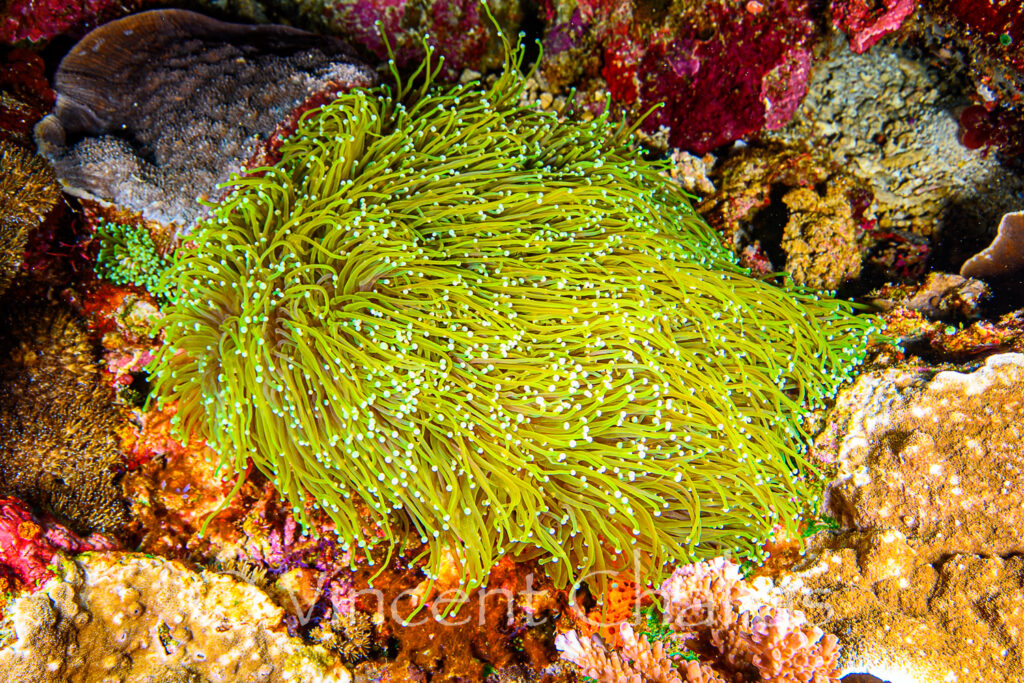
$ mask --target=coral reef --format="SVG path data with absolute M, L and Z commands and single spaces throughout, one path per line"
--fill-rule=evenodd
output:
M 743 254 L 743 263 L 757 272 L 787 271 L 797 283 L 823 289 L 834 289 L 860 274 L 864 231 L 871 223 L 866 217 L 871 204 L 870 196 L 863 185 L 816 154 L 802 149 L 772 145 L 764 147 L 749 147 L 720 161 L 713 174 L 719 189 L 700 206 L 701 212 L 735 249 Z
M 55 78 L 58 97 L 55 111 L 36 127 L 40 149 L 49 157 L 66 189 L 72 194 L 108 200 L 164 223 L 190 224 L 202 211 L 196 199 L 218 196 L 217 186 L 255 154 L 259 145 L 291 111 L 321 91 L 334 91 L 374 83 L 375 75 L 355 59 L 343 42 L 281 26 L 256 27 L 228 24 L 182 10 L 152 10 L 107 24 L 85 36 L 62 61 Z
M 351 674 L 321 646 L 310 646 L 288 636 L 283 621 L 284 611 L 255 586 L 226 575 L 208 572 L 198 573 L 177 562 L 126 553 L 93 553 L 62 561 L 58 576 L 37 593 L 14 601 L 9 607 L 15 638 L 0 651 L 0 669 L 13 680 L 35 683 L 83 683 L 113 679 L 130 683 L 174 680 L 223 682 L 249 680 L 276 682 L 303 680 L 324 683 L 349 683 Z
M 321 513 L 309 512 L 322 537 L 314 539 L 299 526 L 272 487 L 258 476 L 249 479 L 228 506 L 214 517 L 201 537 L 197 531 L 231 488 L 218 482 L 213 464 L 203 457 L 206 452 L 194 443 L 185 449 L 166 438 L 167 416 L 148 414 L 146 432 L 135 442 L 141 452 L 131 456 L 149 460 L 125 478 L 127 495 L 135 501 L 133 535 L 141 551 L 171 558 L 194 558 L 216 569 L 261 585 L 286 611 L 285 621 L 293 631 L 300 631 L 354 665 L 367 653 L 376 660 L 360 668 L 385 671 L 396 679 L 437 674 L 465 680 L 483 680 L 486 670 L 520 666 L 531 671 L 543 669 L 551 660 L 550 630 L 544 626 L 556 600 L 525 605 L 513 600 L 520 595 L 556 595 L 548 580 L 530 563 L 502 562 L 492 573 L 487 588 L 466 596 L 466 607 L 446 620 L 432 618 L 458 597 L 458 570 L 450 584 L 431 587 L 418 567 L 416 546 L 397 553 L 387 567 L 368 566 L 361 556 L 342 552 L 331 533 L 331 522 Z M 378 661 L 385 650 L 391 654 L 386 662 Z
M 502 66 L 503 48 L 499 32 L 510 38 L 518 31 L 522 16 L 521 3 L 516 0 L 488 0 L 486 10 L 480 0 L 336 0 L 326 4 L 326 28 L 331 33 L 344 36 L 379 60 L 386 60 L 389 56 L 383 35 L 390 44 L 392 53 L 399 68 L 414 66 L 425 57 L 423 39 L 428 39 L 435 56 L 444 62 L 440 75 L 447 80 L 454 80 L 465 69 L 492 69 Z
M 1024 16 L 1020 2 L 977 0 L 190 0 L 189 9 L 145 12 L 152 0 L 6 0 L 0 17 L 0 679 L 32 682 L 370 681 L 820 683 L 1024 680 L 1024 519 L 1018 495 L 1024 464 L 1024 258 L 1018 245 L 1024 194 Z
M 123 425 L 122 417 L 112 402 L 112 393 L 101 381 L 96 354 L 82 326 L 67 309 L 53 305 L 36 306 L 25 310 L 0 312 L 0 490 L 0 494 L 14 495 L 53 513 L 77 531 L 117 532 L 127 521 L 127 506 L 122 496 L 117 469 L 121 466 L 118 431 Z
M 815 535 L 805 558 L 775 581 L 787 598 L 841 636 L 843 673 L 867 673 L 889 680 L 909 679 L 926 683 L 953 680 L 1017 680 L 1024 671 L 1024 652 L 1016 635 L 1024 626 L 1020 609 L 1022 564 L 1019 557 L 1024 526 L 1017 491 L 1022 482 L 1020 421 L 1024 415 L 1024 354 L 1012 353 L 989 356 L 983 365 L 962 371 L 941 371 L 912 362 L 899 367 L 868 372 L 840 394 L 826 428 L 815 442 L 815 453 L 836 463 L 837 477 L 828 490 L 828 508 L 838 517 L 840 529 Z
M 657 574 L 667 561 L 714 555 L 726 547 L 754 556 L 777 524 L 793 530 L 800 512 L 814 501 L 813 470 L 802 456 L 802 413 L 832 393 L 861 359 L 873 320 L 852 314 L 849 305 L 794 286 L 774 287 L 746 275 L 665 174 L 663 164 L 644 161 L 630 145 L 629 129 L 601 117 L 588 124 L 559 120 L 555 114 L 516 106 L 522 84 L 517 50 L 500 78 L 484 91 L 472 82 L 447 90 L 430 90 L 437 66 L 417 82 L 398 82 L 389 91 L 354 91 L 304 118 L 276 166 L 239 179 L 181 252 L 175 277 L 182 293 L 159 324 L 167 342 L 154 365 L 156 393 L 163 402 L 177 400 L 180 434 L 205 439 L 235 475 L 245 474 L 250 460 L 289 501 L 297 518 L 309 529 L 308 502 L 332 519 L 344 550 L 397 541 L 390 521 L 409 525 L 426 547 L 428 573 L 435 579 L 448 552 L 459 557 L 460 581 L 475 588 L 504 552 L 542 556 L 557 586 L 627 567 L 635 549 L 645 572 Z M 358 502 L 380 523 L 382 538 L 368 532 Z
M 1024 445 L 1016 425 L 1024 415 L 1021 390 L 1024 385 L 1024 354 L 991 355 L 982 367 L 968 374 L 948 371 L 936 374 L 908 368 L 866 373 L 838 398 L 833 430 L 817 439 L 815 451 L 823 458 L 840 464 L 840 478 L 831 486 L 828 501 L 833 515 L 857 529 L 890 528 L 918 536 L 939 554 L 991 552 L 1002 556 L 1024 550 L 1020 540 L 1024 522 L 1017 495 L 1013 491 L 1024 470 Z
M 851 53 L 845 44 L 833 45 L 829 57 L 817 65 L 806 96 L 791 124 L 766 136 L 790 144 L 809 144 L 833 163 L 859 179 L 872 190 L 878 229 L 888 231 L 907 231 L 932 238 L 940 249 L 931 256 L 939 263 L 958 267 L 967 256 L 981 248 L 992 236 L 975 232 L 996 224 L 1001 214 L 1018 209 L 1024 185 L 1020 175 L 1001 165 L 994 155 L 966 148 L 960 143 L 958 124 L 950 110 L 970 103 L 963 94 L 965 74 L 952 63 L 928 64 L 908 53 L 882 44 L 862 56 Z
M 738 565 L 721 558 L 714 560 L 678 568 L 660 587 L 664 621 L 671 626 L 671 634 L 654 634 L 656 642 L 646 635 L 637 636 L 629 622 L 620 624 L 621 652 L 609 652 L 596 638 L 580 639 L 575 630 L 559 635 L 555 642 L 564 657 L 580 666 L 584 675 L 604 683 L 627 681 L 634 683 L 721 683 L 732 681 L 838 683 L 836 637 L 808 623 L 803 613 L 765 604 L 770 598 L 763 581 L 749 583 L 742 579 Z M 697 653 L 699 659 L 683 658 L 680 653 L 685 648 Z
M 803 561 L 777 579 L 780 594 L 820 623 L 841 636 L 838 669 L 846 680 L 856 674 L 869 674 L 875 680 L 944 683 L 950 681 L 1019 680 L 1024 672 L 1024 656 L 1018 635 L 1024 627 L 1024 618 L 1019 607 L 1023 599 L 1024 563 L 1019 555 L 1006 557 L 955 553 L 937 558 L 931 552 L 919 551 L 917 542 L 895 529 L 820 533 Z
M 549 579 L 533 562 L 516 562 L 504 557 L 493 569 L 486 587 L 463 593 L 456 582 L 432 596 L 430 604 L 423 606 L 419 599 L 427 583 L 416 566 L 413 551 L 403 561 L 376 577 L 374 568 L 360 567 L 353 579 L 355 607 L 370 614 L 377 627 L 378 641 L 395 643 L 396 656 L 385 666 L 395 679 L 433 675 L 454 680 L 485 680 L 488 670 L 521 669 L 540 673 L 554 658 L 552 623 L 563 603 L 561 598 L 549 600 L 556 605 L 529 612 L 521 602 L 525 598 L 557 595 Z M 365 590 L 368 580 L 380 594 Z
M 794 189 L 781 198 L 789 213 L 780 247 L 786 254 L 785 269 L 797 283 L 825 290 L 834 290 L 843 284 L 858 277 L 861 269 L 858 226 L 854 218 L 851 199 L 855 185 L 847 178 L 840 177 L 827 183 L 823 197 L 816 189 L 805 187 Z
M 9 142 L 0 140 L 0 295 L 8 288 L 22 260 L 29 234 L 45 218 L 59 198 L 59 189 L 53 171 L 43 159 Z
M 959 321 L 976 320 L 982 316 L 982 302 L 991 297 L 991 291 L 985 283 L 979 280 L 965 278 L 959 275 L 937 272 L 933 272 L 928 274 L 919 286 L 908 286 L 890 285 L 871 292 L 869 297 L 872 304 L 882 310 L 889 311 L 902 307 L 919 313 L 931 320 Z M 908 336 L 902 336 L 906 342 Z
M 555 641 L 563 657 L 577 665 L 584 677 L 599 683 L 682 683 L 683 679 L 676 670 L 676 665 L 666 653 L 665 643 L 660 641 L 653 644 L 643 635 L 638 638 L 629 624 L 622 624 L 619 628 L 620 638 L 623 644 L 620 652 L 609 652 L 595 639 L 580 639 L 575 630 L 559 635 Z M 695 680 L 701 683 L 718 683 L 723 680 L 712 672 L 705 676 L 703 671 L 693 679 L 688 673 L 684 674 L 686 681 L 691 682 Z
M 900 287 L 889 293 L 895 294 L 900 303 L 885 315 L 885 331 L 900 340 L 910 361 L 924 364 L 963 363 L 975 361 L 993 353 L 1006 352 L 1024 352 L 1024 312 L 1015 310 L 994 320 L 986 319 L 972 321 L 969 325 L 951 324 L 947 321 L 928 319 L 922 312 L 906 308 L 905 293 L 899 292 Z M 944 304 L 950 306 L 971 305 L 967 302 L 959 301 L 959 292 L 955 290 L 948 292 L 950 299 Z M 898 352 L 892 360 L 900 360 L 904 355 Z
M 132 8 L 141 6 L 143 2 L 136 0 L 44 0 L 12 0 L 4 3 L 0 18 L 0 41 L 5 43 L 36 42 L 48 40 L 65 33 L 81 35 L 90 29 L 108 20 L 124 14 Z
M 0 114 L 0 141 L 9 142 L 32 149 L 32 129 L 40 119 L 50 111 L 54 103 L 55 95 L 49 84 L 43 59 L 37 54 L 23 49 L 0 49 Z
M 955 0 L 948 2 L 930 0 L 926 3 L 933 16 L 949 21 L 956 28 L 949 40 L 967 44 L 974 54 L 973 58 L 979 62 L 983 56 L 992 62 L 1001 63 L 1009 73 L 1008 77 L 1016 86 L 1017 100 L 1024 89 L 1024 19 L 1024 7 L 1015 2 L 987 2 L 980 0 Z M 982 73 L 987 72 L 987 80 L 992 84 L 992 69 L 983 67 Z
M 346 663 L 351 664 L 364 660 L 370 653 L 374 636 L 374 628 L 372 618 L 364 612 L 353 611 L 349 614 L 344 616 L 337 616 L 327 624 L 318 625 L 311 633 L 312 639 L 328 648 L 336 651 Z
M 170 437 L 170 419 L 175 411 L 167 409 L 161 411 L 151 410 L 144 414 L 141 426 L 127 436 L 125 446 L 128 457 L 141 465 L 125 477 L 124 486 L 127 496 L 135 502 L 133 510 L 133 535 L 138 538 L 138 548 L 145 552 L 173 558 L 201 557 L 211 560 L 241 558 L 280 561 L 296 542 L 294 524 L 285 540 L 285 512 L 269 490 L 255 482 L 248 482 L 231 505 L 223 509 L 207 525 L 203 537 L 197 533 L 231 489 L 219 480 L 210 452 L 199 442 L 187 442 L 184 446 Z

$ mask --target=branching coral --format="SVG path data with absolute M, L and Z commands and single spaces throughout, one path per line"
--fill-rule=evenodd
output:
M 101 383 L 96 355 L 83 329 L 70 312 L 55 306 L 21 312 L 0 311 L 0 495 L 12 494 L 41 507 L 70 522 L 76 532 L 117 532 L 127 521 L 127 507 L 121 492 L 116 469 L 120 462 L 118 428 L 121 424 L 110 389 Z
M 619 651 L 610 650 L 595 637 L 581 639 L 574 630 L 556 636 L 556 645 L 564 658 L 580 667 L 583 674 L 597 681 L 643 683 L 717 683 L 723 681 L 761 681 L 767 683 L 836 683 L 838 679 L 837 638 L 808 623 L 802 613 L 764 604 L 768 594 L 742 579 L 737 565 L 719 558 L 678 568 L 659 590 L 664 609 L 664 623 L 671 627 L 671 634 L 657 633 L 653 643 L 644 635 L 637 636 L 628 622 L 617 625 L 622 645 Z M 691 648 L 701 654 L 700 661 L 692 661 L 670 654 L 671 646 Z
M 766 285 L 739 267 L 657 163 L 643 161 L 629 130 L 604 118 L 581 124 L 518 106 L 521 52 L 515 51 L 490 89 L 472 83 L 440 91 L 430 86 L 438 67 L 427 59 L 416 79 L 376 91 L 356 90 L 305 116 L 278 164 L 239 178 L 181 254 L 174 278 L 181 293 L 160 324 L 167 341 L 154 365 L 157 396 L 178 402 L 179 432 L 205 437 L 231 471 L 242 474 L 251 458 L 308 523 L 307 503 L 321 507 L 333 520 L 344 547 L 363 547 L 371 541 L 358 512 L 363 505 L 379 520 L 388 543 L 399 533 L 390 522 L 410 525 L 423 543 L 433 576 L 447 552 L 457 554 L 467 584 L 478 585 L 504 552 L 540 556 L 560 586 L 623 569 L 637 558 L 641 574 L 657 573 L 667 562 L 711 556 L 726 547 L 753 556 L 777 524 L 793 529 L 796 517 L 814 498 L 801 421 L 805 410 L 827 397 L 861 359 L 872 324 L 843 304 L 799 287 Z

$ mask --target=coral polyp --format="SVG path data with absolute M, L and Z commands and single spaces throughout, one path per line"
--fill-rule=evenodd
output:
M 168 283 L 162 278 L 171 265 L 171 258 L 164 254 L 159 250 L 145 227 L 138 225 L 127 225 L 104 221 L 96 227 L 95 235 L 99 245 L 96 263 L 96 271 L 99 276 L 121 285 L 133 285 L 145 288 L 153 297 L 165 298 L 169 296 Z
M 366 528 L 368 512 L 392 548 L 410 528 L 423 545 L 430 575 L 454 552 L 469 586 L 479 585 L 504 553 L 540 558 L 560 586 L 601 577 L 639 561 L 642 571 L 658 574 L 668 563 L 710 557 L 729 549 L 753 557 L 778 524 L 791 530 L 815 496 L 814 470 L 805 455 L 802 415 L 832 393 L 862 358 L 872 322 L 841 302 L 792 285 L 776 286 L 751 278 L 693 211 L 684 193 L 662 174 L 662 164 L 644 160 L 629 129 L 602 116 L 585 124 L 519 106 L 521 52 L 512 51 L 503 74 L 491 85 L 432 86 L 437 67 L 427 60 L 416 77 L 389 88 L 353 91 L 306 115 L 281 149 L 281 162 L 240 176 L 181 251 L 173 275 L 178 294 L 160 324 L 166 342 L 155 363 L 155 391 L 162 401 L 176 400 L 179 434 L 203 437 L 239 477 L 251 460 L 292 504 L 299 521 L 310 524 L 310 503 L 330 516 L 343 546 L 364 548 L 377 533 Z

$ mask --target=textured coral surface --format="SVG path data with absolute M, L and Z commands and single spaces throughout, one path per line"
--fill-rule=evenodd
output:
M 289 112 L 320 91 L 334 92 L 374 82 L 374 76 L 341 41 L 280 26 L 252 27 L 221 22 L 190 12 L 172 10 L 131 15 L 94 31 L 63 59 L 54 80 L 60 99 L 55 111 L 35 130 L 40 147 L 54 165 L 66 189 L 81 196 L 109 200 L 158 221 L 188 225 L 202 212 L 197 199 L 217 197 L 217 185 L 236 173 Z
M 830 491 L 830 505 L 836 516 L 858 529 L 892 528 L 916 537 L 938 557 L 950 553 L 992 553 L 1003 556 L 1023 551 L 1024 515 L 1017 490 L 1024 480 L 1024 354 L 1004 354 L 989 357 L 982 366 L 968 373 L 949 371 L 936 373 L 899 369 L 864 375 L 840 396 L 837 409 L 843 416 L 841 439 L 819 441 L 823 456 L 840 462 L 842 476 Z
M 193 571 L 181 563 L 125 553 L 94 553 L 61 562 L 57 576 L 38 593 L 20 598 L 8 607 L 13 628 L 13 638 L 0 652 L 0 669 L 12 680 L 37 683 L 87 683 L 110 679 L 133 683 L 174 680 L 222 683 L 247 680 L 276 682 L 301 680 L 328 683 L 348 683 L 352 676 L 320 646 L 308 646 L 286 634 L 283 609 L 271 601 L 262 590 L 230 575 Z

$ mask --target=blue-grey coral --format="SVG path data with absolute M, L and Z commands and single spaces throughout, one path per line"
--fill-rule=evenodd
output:
M 777 524 L 793 531 L 799 513 L 814 504 L 814 472 L 805 455 L 802 415 L 832 393 L 862 358 L 872 323 L 845 304 L 793 285 L 774 286 L 750 277 L 691 208 L 684 193 L 662 174 L 663 164 L 643 160 L 629 129 L 602 116 L 587 124 L 519 106 L 521 52 L 514 51 L 503 73 L 488 89 L 475 83 L 442 90 L 431 85 L 437 66 L 428 59 L 415 79 L 377 90 L 356 90 L 305 116 L 277 164 L 234 179 L 230 192 L 197 231 L 176 266 L 177 299 L 160 324 L 166 342 L 155 364 L 155 391 L 164 401 L 177 400 L 178 432 L 205 438 L 231 472 L 241 475 L 250 460 L 272 480 L 302 522 L 310 523 L 309 505 L 323 508 L 345 547 L 364 548 L 376 538 L 362 514 L 370 511 L 391 547 L 409 524 L 424 545 L 428 574 L 436 575 L 446 555 L 457 557 L 466 585 L 479 585 L 501 554 L 539 557 L 559 585 L 601 578 L 638 560 L 642 571 L 657 573 L 668 563 L 718 555 L 726 548 L 755 557 Z

